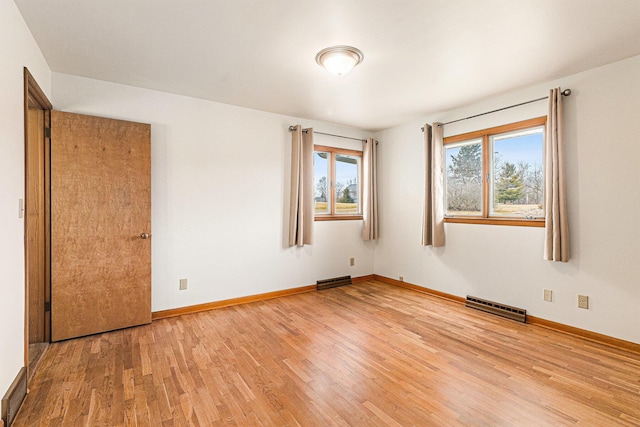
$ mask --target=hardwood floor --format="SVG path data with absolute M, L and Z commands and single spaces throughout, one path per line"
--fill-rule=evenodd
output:
M 379 282 L 370 281 L 342 287 L 156 321 L 148 325 L 52 344 L 45 354 L 30 386 L 30 392 L 13 426 L 49 425 L 88 426 L 214 426 L 218 425 L 309 426 L 513 425 L 522 426 L 595 425 L 640 425 L 640 355 L 531 325 L 521 324 L 467 308 L 462 305 Z
M 29 356 L 28 354 L 29 362 L 29 381 L 37 370 L 37 365 L 48 347 L 50 343 L 41 342 L 39 343 L 33 343 L 29 344 L 28 348 Z

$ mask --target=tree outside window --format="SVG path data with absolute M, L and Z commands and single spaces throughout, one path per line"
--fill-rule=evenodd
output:
M 501 219 L 513 225 L 544 225 L 543 196 L 543 150 L 545 117 L 543 117 L 498 127 L 445 138 L 445 209 L 447 222 L 467 222 L 498 223 Z
M 315 192 L 314 197 L 316 220 L 339 219 L 362 219 L 362 214 L 360 193 L 362 152 L 323 146 L 316 146 L 314 154 L 314 176 Z

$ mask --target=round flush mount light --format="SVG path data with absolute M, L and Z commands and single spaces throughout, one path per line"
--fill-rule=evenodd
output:
M 344 75 L 351 71 L 354 67 L 363 61 L 364 57 L 363 53 L 358 49 L 354 47 L 341 45 L 342 46 L 335 46 L 322 49 L 316 56 L 316 62 L 333 74 L 338 75 Z

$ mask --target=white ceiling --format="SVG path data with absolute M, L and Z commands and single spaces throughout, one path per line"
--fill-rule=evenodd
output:
M 129 0 L 14 0 L 53 71 L 141 87 L 304 118 L 328 121 L 370 130 L 387 128 L 428 114 L 472 103 L 488 96 L 567 75 L 640 54 L 640 0 Z M 331 75 L 314 63 L 317 51 L 336 44 L 352 45 L 363 50 L 366 59 L 350 74 L 340 77 Z

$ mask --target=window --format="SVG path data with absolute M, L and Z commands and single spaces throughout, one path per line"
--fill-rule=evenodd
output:
M 445 222 L 485 223 L 494 224 L 544 226 L 543 191 L 543 147 L 546 116 L 525 121 L 450 137 L 444 138 L 445 166 Z
M 361 151 L 348 150 L 316 145 L 314 149 L 314 211 L 316 220 L 355 219 L 362 219 L 361 200 L 361 165 L 362 155 Z

